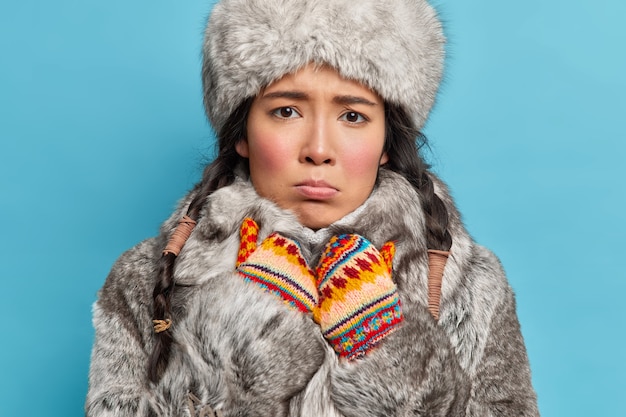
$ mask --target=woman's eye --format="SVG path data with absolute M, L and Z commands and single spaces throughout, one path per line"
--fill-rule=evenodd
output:
M 342 119 L 350 123 L 361 123 L 367 120 L 364 116 L 357 112 L 347 112 L 342 115 Z
M 271 113 L 274 115 L 280 118 L 287 119 L 292 118 L 300 116 L 299 115 L 297 111 L 291 107 L 281 107 L 276 109 Z

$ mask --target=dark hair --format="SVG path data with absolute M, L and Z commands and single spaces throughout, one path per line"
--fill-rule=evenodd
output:
M 232 183 L 235 178 L 234 172 L 236 167 L 242 165 L 243 158 L 238 155 L 234 146 L 246 135 L 247 117 L 253 98 L 249 98 L 240 105 L 230 116 L 222 129 L 218 134 L 217 156 L 214 161 L 205 167 L 201 181 L 196 185 L 192 191 L 193 198 L 186 213 L 191 219 L 197 221 L 204 202 L 208 196 L 216 190 Z M 174 285 L 173 273 L 176 256 L 170 252 L 161 257 L 155 286 L 153 292 L 153 320 L 171 319 L 171 302 Z M 155 343 L 149 359 L 148 370 L 149 379 L 155 383 L 159 380 L 167 365 L 173 341 L 170 329 L 155 334 Z
M 429 166 L 420 155 L 420 149 L 427 144 L 427 139 L 420 131 L 415 128 L 410 118 L 401 106 L 393 105 L 386 105 L 385 109 L 386 131 L 385 147 L 388 157 L 388 162 L 384 165 L 389 169 L 400 174 L 410 182 L 420 195 L 422 206 L 426 219 L 426 238 L 428 249 L 448 251 L 452 243 L 452 239 L 448 229 L 448 212 L 442 200 L 435 194 L 433 181 L 428 170 Z
M 434 185 L 428 171 L 429 167 L 421 157 L 419 151 L 427 143 L 426 139 L 414 126 L 410 118 L 401 106 L 385 104 L 386 133 L 384 149 L 389 157 L 385 167 L 402 175 L 410 182 L 420 195 L 422 206 L 426 216 L 427 244 L 429 249 L 449 250 L 452 242 L 448 228 L 448 215 L 445 205 L 434 192 Z M 216 190 L 232 183 L 235 178 L 235 169 L 239 166 L 243 167 L 247 166 L 235 150 L 235 145 L 246 136 L 246 128 L 247 118 L 253 98 L 248 98 L 230 116 L 218 136 L 218 154 L 215 160 L 205 168 L 202 179 L 193 189 L 194 196 L 186 215 L 197 221 L 203 204 L 207 197 Z M 162 256 L 153 294 L 154 302 L 153 319 L 158 320 L 171 319 L 171 301 L 174 284 L 173 273 L 176 256 L 170 253 Z M 156 334 L 155 344 L 149 360 L 148 370 L 150 380 L 156 382 L 160 379 L 167 365 L 172 345 L 174 341 L 170 329 Z

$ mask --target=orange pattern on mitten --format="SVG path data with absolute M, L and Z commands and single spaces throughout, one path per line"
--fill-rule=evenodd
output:
M 393 242 L 386 243 L 380 252 L 364 237 L 354 234 L 344 234 L 332 238 L 327 245 L 316 270 L 318 277 L 318 287 L 320 294 L 319 309 L 314 317 L 321 327 L 324 336 L 340 356 L 350 359 L 361 357 L 397 328 L 398 324 L 403 320 L 401 306 L 396 287 L 391 277 L 391 266 L 395 249 Z
M 290 306 L 306 313 L 316 311 L 318 302 L 318 294 L 315 275 L 302 256 L 300 248 L 297 242 L 278 233 L 273 233 L 257 246 L 258 226 L 252 219 L 246 218 L 242 224 L 240 231 L 241 240 L 236 269 L 238 273 L 248 281 L 256 284 L 264 290 L 277 296 Z

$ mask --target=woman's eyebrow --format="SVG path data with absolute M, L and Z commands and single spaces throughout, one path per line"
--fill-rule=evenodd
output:
M 370 106 L 375 106 L 378 104 L 360 96 L 342 95 L 333 97 L 333 101 L 337 104 L 346 105 L 358 104 L 362 104 Z
M 309 97 L 306 93 L 297 91 L 273 91 L 275 92 L 270 92 L 262 95 L 262 98 L 268 98 L 272 99 L 277 98 L 284 98 L 298 100 L 305 100 Z

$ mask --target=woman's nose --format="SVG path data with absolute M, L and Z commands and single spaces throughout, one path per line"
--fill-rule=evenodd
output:
M 333 146 L 333 142 L 335 134 L 327 123 L 321 122 L 316 122 L 309 130 L 303 144 L 301 152 L 301 162 L 317 165 L 321 165 L 325 164 L 334 165 L 335 161 L 335 154 Z

